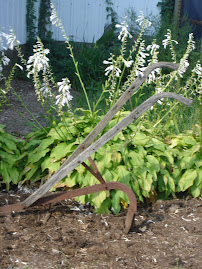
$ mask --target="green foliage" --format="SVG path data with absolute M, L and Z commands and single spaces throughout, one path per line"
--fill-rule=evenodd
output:
M 39 14 L 38 27 L 38 36 L 42 39 L 40 40 L 46 41 L 50 40 L 52 34 L 50 30 L 51 26 L 51 23 L 49 18 L 51 14 L 51 11 L 50 6 L 51 0 L 44 0 L 40 2 Z
M 27 4 L 26 7 L 27 11 L 26 16 L 26 21 L 27 37 L 27 41 L 29 44 L 33 44 L 36 39 L 37 32 L 36 21 L 35 8 L 34 6 L 37 1 L 38 0 L 27 0 Z
M 165 199 L 171 196 L 175 196 L 179 192 L 188 192 L 194 197 L 200 196 L 202 187 L 202 163 L 200 158 L 201 152 L 198 129 L 182 134 L 169 136 L 164 139 L 155 136 L 151 131 L 141 126 L 141 132 L 135 124 L 131 124 L 90 157 L 95 160 L 99 170 L 107 182 L 112 181 L 118 181 L 130 186 L 135 193 L 139 201 L 144 201 L 144 199 L 156 194 Z M 19 141 L 6 134 L 7 140 L 5 140 L 5 133 L 0 137 L 1 145 L 1 173 L 4 181 L 8 187 L 10 182 L 17 184 L 20 179 L 23 182 L 28 181 L 35 182 L 38 180 L 45 180 L 58 170 L 61 165 L 83 140 L 96 123 L 100 120 L 100 116 L 93 120 L 84 116 L 73 119 L 67 119 L 65 124 L 59 124 L 54 128 L 50 128 L 43 130 L 33 132 L 28 135 L 27 140 L 20 152 L 14 142 L 19 143 Z M 76 198 L 84 203 L 89 202 L 95 207 L 97 212 L 106 212 L 113 211 L 116 215 L 120 210 L 123 204 L 126 207 L 129 202 L 127 197 L 124 193 L 114 190 L 109 193 L 103 192 L 91 194 Z M 96 178 L 92 175 L 81 165 L 80 165 L 52 189 L 53 191 L 61 187 L 73 188 L 89 186 L 99 183 Z M 104 130 L 103 133 L 107 131 L 125 116 L 129 112 L 125 112 L 120 115 L 115 117 Z M 18 163 L 23 157 L 26 160 L 20 170 Z
M 21 178 L 22 166 L 24 159 L 25 155 L 21 153 L 21 149 L 24 145 L 24 141 L 20 139 L 18 139 L 11 135 L 6 133 L 3 129 L 4 125 L 0 125 L 0 177 L 1 181 L 0 183 L 2 183 L 6 184 L 6 188 L 9 189 L 10 184 L 17 184 Z

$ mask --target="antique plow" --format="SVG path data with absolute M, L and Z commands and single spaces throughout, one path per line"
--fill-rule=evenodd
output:
M 36 206 L 45 204 L 58 202 L 62 200 L 105 190 L 109 191 L 113 189 L 120 190 L 126 193 L 130 201 L 130 205 L 127 213 L 124 232 L 127 233 L 129 232 L 133 222 L 134 216 L 137 211 L 137 204 L 136 197 L 131 188 L 124 184 L 119 182 L 106 182 L 103 178 L 90 156 L 131 123 L 142 115 L 146 111 L 154 105 L 160 98 L 172 98 L 188 106 L 192 104 L 191 100 L 175 93 L 167 92 L 157 94 L 149 98 L 135 109 L 121 121 L 118 123 L 106 133 L 94 142 L 95 139 L 115 115 L 139 88 L 154 69 L 165 67 L 177 70 L 179 65 L 175 63 L 160 62 L 151 65 L 144 71 L 142 76 L 139 76 L 123 94 L 112 108 L 108 112 L 91 132 L 72 154 L 63 164 L 53 176 L 44 184 L 26 199 L 22 202 L 16 204 L 0 207 L 0 214 L 7 214 L 13 211 L 21 211 L 26 208 L 32 206 Z M 48 195 L 44 197 L 45 194 L 56 184 L 80 164 L 81 164 L 98 179 L 100 183 L 92 186 L 77 189 L 65 192 Z M 91 167 L 84 163 L 85 159 L 89 159 Z

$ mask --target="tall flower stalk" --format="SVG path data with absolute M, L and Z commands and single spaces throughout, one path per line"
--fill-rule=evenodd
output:
M 76 70 L 76 74 L 80 82 L 82 88 L 85 95 L 86 100 L 88 107 L 89 110 L 92 116 L 93 113 L 89 100 L 85 87 L 80 74 L 78 67 L 78 63 L 74 57 L 73 48 L 70 43 L 69 39 L 67 36 L 62 23 L 58 16 L 57 12 L 52 2 L 51 3 L 51 13 L 50 20 L 54 26 L 61 28 L 62 34 L 65 40 L 66 45 L 67 43 L 67 48 L 68 48 L 70 52 L 70 56 L 71 56 Z

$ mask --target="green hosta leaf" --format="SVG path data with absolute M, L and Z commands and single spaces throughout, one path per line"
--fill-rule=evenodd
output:
M 160 165 L 159 160 L 155 157 L 151 155 L 147 155 L 146 158 L 149 164 L 158 172 L 160 169 Z
M 137 153 L 134 151 L 129 151 L 128 157 L 130 157 L 130 162 L 132 166 L 140 166 L 144 165 L 144 160 L 141 155 L 142 154 Z
M 16 144 L 13 140 L 11 136 L 11 139 L 8 139 L 7 136 L 9 135 L 2 136 L 1 134 L 0 138 L 0 142 L 4 143 L 9 150 L 14 151 L 12 150 L 16 151 L 17 149 Z
M 42 172 L 46 169 L 50 169 L 48 170 L 52 173 L 55 172 L 59 169 L 61 165 L 60 162 L 56 162 L 55 159 L 51 158 L 52 157 L 47 157 L 41 164 Z
M 80 163 L 80 165 L 75 168 L 75 169 L 78 173 L 83 174 L 86 170 L 86 168 L 82 165 Z
M 161 174 L 163 175 L 163 179 L 165 186 L 166 191 L 167 189 L 167 191 L 168 196 L 171 192 L 174 193 L 175 191 L 175 184 L 174 180 L 167 170 L 161 170 Z
M 117 167 L 117 171 L 116 171 L 119 177 L 119 182 L 121 182 L 127 185 L 129 185 L 130 177 L 130 173 L 125 166 L 120 165 Z
M 112 190 L 114 191 L 111 191 L 111 197 L 112 197 L 111 201 L 112 205 L 111 203 L 112 208 L 111 208 L 114 214 L 118 214 L 119 213 L 121 209 L 120 202 L 121 197 L 120 196 L 120 191 L 116 190 Z
M 141 188 L 147 192 L 150 192 L 151 190 L 152 185 L 153 181 L 152 176 L 151 174 L 147 173 L 146 177 L 141 177 L 138 181 Z
M 149 163 L 146 164 L 147 168 L 147 171 L 151 174 L 154 181 L 158 180 L 157 179 L 157 173 L 155 168 Z
M 196 170 L 197 174 L 196 180 L 195 178 L 194 184 L 197 186 L 201 184 L 202 180 L 202 167 L 198 168 L 197 166 Z
M 41 140 L 34 140 L 36 139 L 32 140 L 26 144 L 25 143 L 24 150 L 27 150 L 32 147 L 35 148 L 37 147 L 35 146 L 38 146 L 41 142 Z
M 61 143 L 59 143 L 56 147 L 55 146 L 51 152 L 50 157 L 56 160 L 56 161 L 58 160 L 62 160 L 60 159 L 65 158 L 71 154 L 77 147 L 78 146 L 74 144 L 76 143 L 69 143 L 69 144 L 65 142 Z
M 13 183 L 16 184 L 19 182 L 19 173 L 16 167 L 10 167 L 8 171 L 9 173 L 10 178 Z
M 113 137 L 113 141 L 125 141 L 126 139 L 123 133 L 121 132 L 118 133 L 118 134 Z
M 196 158 L 196 156 L 184 156 L 186 157 L 182 157 L 182 159 L 178 161 L 179 165 L 182 171 L 183 168 L 184 169 L 188 169 L 193 168 L 191 167 L 195 164 Z
M 48 138 L 42 140 L 37 148 L 36 147 L 33 153 L 42 151 L 46 149 L 52 144 L 53 144 L 54 140 L 52 137 L 48 137 Z
M 103 202 L 107 197 L 107 195 L 106 191 L 102 191 L 98 193 L 95 193 L 91 194 L 91 198 L 94 205 L 98 208 L 100 207 Z
M 158 179 L 158 188 L 160 192 L 164 192 L 166 189 L 167 182 L 166 181 L 166 185 L 164 179 L 162 175 L 160 175 Z
M 193 196 L 195 198 L 200 196 L 202 192 L 202 182 L 197 186 L 194 184 L 190 189 L 191 193 Z
M 111 207 L 111 200 L 108 196 L 102 203 L 99 208 L 98 207 L 95 211 L 96 213 L 105 214 L 109 214 L 112 212 L 108 209 Z
M 30 153 L 28 157 L 28 163 L 35 163 L 37 162 L 45 156 L 50 150 L 48 147 L 47 149 L 43 150 L 44 151 L 34 153 Z
M 11 182 L 11 179 L 8 172 L 10 168 L 10 167 L 7 163 L 2 161 L 0 164 L 0 173 L 1 173 L 3 177 L 3 181 L 8 184 Z
M 79 181 L 78 180 L 79 176 L 80 176 L 77 171 L 73 171 L 66 180 L 66 184 L 68 187 L 72 187 L 76 186 Z
M 7 162 L 8 164 L 13 165 L 14 165 L 17 159 L 17 156 L 13 155 L 10 154 L 4 151 L 0 150 L 0 161 L 2 160 Z
M 135 147 L 134 151 L 136 151 L 142 158 L 143 160 L 145 156 L 146 158 L 147 152 L 144 148 L 143 146 L 137 146 L 137 151 Z
M 136 134 L 132 139 L 132 143 L 135 145 L 145 146 L 151 139 L 151 138 L 146 135 L 145 134 L 140 132 L 141 133 Z
M 197 174 L 196 170 L 190 169 L 188 170 L 183 174 L 178 183 L 178 191 L 184 191 L 189 188 L 189 187 L 193 185 L 193 183 L 197 176 Z
M 102 174 L 103 177 L 106 182 L 110 182 L 115 180 L 116 181 L 118 177 L 118 175 L 117 175 L 108 169 L 104 169 L 103 173 Z M 114 178 L 115 175 L 116 178 Z
M 196 145 L 197 143 L 194 139 L 193 137 L 185 137 L 182 139 L 182 143 L 184 144 L 191 145 Z
M 153 143 L 153 147 L 158 150 L 163 151 L 164 151 L 166 146 L 165 145 L 163 142 L 155 138 L 152 138 L 151 141 Z
M 122 156 L 121 156 L 120 152 L 113 150 L 112 154 L 111 159 L 113 163 L 114 167 L 116 167 L 120 164 L 122 160 Z

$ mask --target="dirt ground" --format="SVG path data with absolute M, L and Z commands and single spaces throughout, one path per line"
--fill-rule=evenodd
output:
M 165 201 L 160 200 L 152 205 L 138 204 L 138 215 L 136 215 L 133 227 L 129 234 L 124 234 L 123 230 L 126 212 L 125 210 L 118 215 L 103 215 L 95 214 L 89 206 L 83 206 L 72 200 L 67 200 L 57 204 L 42 207 L 34 207 L 26 210 L 20 213 L 14 213 L 8 216 L 0 216 L 0 268 L 4 269 L 21 268 L 37 269 L 48 268 L 72 268 L 76 269 L 93 268 L 136 268 L 140 269 L 151 268 L 174 268 L 183 269 L 187 268 L 198 269 L 202 268 L 201 260 L 202 246 L 202 202 L 198 199 L 177 199 L 173 200 Z M 8 192 L 0 191 L 0 205 L 9 204 L 23 200 L 28 196 L 21 191 L 16 192 L 12 191 Z
M 126 209 L 117 215 L 99 215 L 94 213 L 91 207 L 79 204 L 73 200 L 67 200 L 57 204 L 41 207 L 29 208 L 22 212 L 0 217 L 0 269 L 7 269 L 19 268 L 23 269 L 68 268 L 76 269 L 99 268 L 129 268 L 148 269 L 152 268 L 167 269 L 183 269 L 187 268 L 198 269 L 202 268 L 201 258 L 202 248 L 202 199 L 185 198 L 166 201 L 160 200 L 153 204 L 138 204 L 138 213 L 135 218 L 133 228 L 129 234 L 124 234 L 123 230 L 126 213 Z M 23 136 L 31 131 L 31 127 L 26 125 L 25 121 L 8 107 L 4 106 L 3 110 L 0 114 L 0 124 L 5 124 L 7 131 L 19 136 Z M 13 82 L 13 86 L 37 117 L 41 119 L 42 109 L 36 100 L 32 83 L 18 80 Z M 8 191 L 0 190 L 0 206 L 10 204 L 24 200 L 31 193 L 26 188 Z M 10 100 L 20 111 L 24 111 L 19 102 L 10 95 Z

